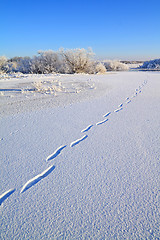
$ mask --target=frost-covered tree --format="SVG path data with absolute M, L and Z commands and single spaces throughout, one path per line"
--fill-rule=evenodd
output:
M 112 60 L 107 60 L 103 61 L 103 62 L 105 66 L 108 71 L 125 71 L 129 69 L 130 68 L 126 65 L 128 64 L 121 63 L 120 61 Z
M 18 61 L 16 69 L 17 72 L 21 72 L 25 74 L 31 73 L 32 71 L 31 72 L 32 64 L 32 59 L 29 57 L 25 57 L 23 58 L 22 58 Z
M 3 65 L 2 70 L 7 73 L 15 72 L 30 73 L 31 71 L 31 66 L 32 62 L 31 58 L 27 57 L 16 57 L 9 59 L 3 58 L 3 63 L 4 61 Z
M 39 51 L 37 56 L 32 57 L 34 58 L 24 57 L 15 57 L 11 59 L 7 60 L 5 57 L 1 57 L 0 62 L 0 70 L 2 70 L 2 65 L 3 67 L 3 71 L 8 72 L 21 72 L 25 74 L 31 73 L 42 74 L 55 73 L 53 72 L 60 73 L 90 73 L 88 74 L 97 73 L 103 73 L 106 71 L 105 67 L 102 63 L 98 63 L 98 64 L 93 60 L 93 56 L 94 54 L 90 48 L 86 49 L 81 48 L 83 49 L 75 48 L 77 49 L 72 49 L 68 50 L 60 49 L 60 50 L 56 52 L 51 50 L 43 51 Z
M 63 58 L 67 68 L 70 73 L 93 73 L 94 71 L 93 63 L 92 58 L 94 54 L 90 48 L 88 50 L 81 48 L 83 49 L 76 48 L 78 49 L 72 49 L 66 50 L 62 49 L 60 50 L 60 54 L 61 54 Z
M 17 66 L 18 62 L 23 58 L 21 57 L 14 57 L 9 59 L 8 58 L 7 62 L 4 67 L 4 70 L 6 73 L 17 72 Z
M 7 61 L 3 67 L 4 72 L 8 73 L 15 72 L 16 72 L 17 64 L 18 63 L 14 62 Z
M 44 74 L 45 73 L 49 73 L 58 72 L 58 71 L 60 67 L 60 59 L 58 53 L 51 50 L 47 50 L 49 51 L 38 51 L 38 53 L 39 55 L 34 57 L 32 61 L 32 68 L 31 68 L 33 73 L 40 73 Z
M 7 62 L 7 58 L 4 56 L 0 56 L 0 72 L 3 72 L 6 64 Z
M 11 58 L 7 61 L 10 62 L 17 62 L 15 63 L 21 62 L 19 61 L 23 58 L 21 57 L 16 56 Z
M 142 66 L 139 68 L 145 69 L 156 70 L 160 70 L 160 59 L 157 59 L 153 60 L 144 62 Z
M 95 70 L 96 68 L 96 73 L 102 74 L 106 73 L 106 68 L 103 63 L 100 62 L 96 65 Z

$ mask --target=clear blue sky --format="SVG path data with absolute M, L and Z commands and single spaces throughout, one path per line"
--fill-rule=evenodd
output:
M 160 58 L 160 0 L 109 0 L 99 0 L 95 1 L 89 0 L 83 0 L 79 1 L 73 0 L 42 0 L 1 0 L 0 9 L 0 56 L 4 55 L 8 57 L 19 56 L 31 56 L 36 55 L 38 50 L 46 50 L 51 49 L 57 51 L 60 47 L 67 48 L 83 48 L 92 47 L 97 57 L 101 58 L 128 59 L 149 59 Z

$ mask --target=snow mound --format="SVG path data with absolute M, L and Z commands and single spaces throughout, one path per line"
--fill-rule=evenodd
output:
M 129 68 L 127 64 L 123 63 L 119 62 L 121 61 L 111 60 L 107 60 L 103 61 L 103 63 L 104 65 L 108 71 L 125 71 L 129 70 Z

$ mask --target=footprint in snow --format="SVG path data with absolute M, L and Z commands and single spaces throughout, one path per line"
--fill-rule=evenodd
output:
M 106 119 L 97 123 L 96 124 L 97 126 L 102 124 L 108 121 L 110 119 Z
M 10 132 L 10 135 L 13 135 L 19 131 L 20 130 L 15 130 L 14 132 Z
M 125 101 L 129 100 L 129 98 L 128 96 L 125 100 Z
M 22 188 L 20 193 L 22 193 L 29 189 L 30 188 L 41 180 L 49 175 L 55 168 L 55 166 L 51 166 L 44 171 L 28 181 L 27 182 Z
M 47 157 L 46 160 L 47 161 L 51 160 L 58 156 L 61 152 L 67 145 L 63 145 L 61 146 L 55 150 L 52 154 Z
M 93 126 L 94 125 L 90 125 L 85 128 L 86 129 L 81 130 L 82 133 L 85 132 L 89 131 Z
M 82 141 L 86 139 L 88 136 L 89 135 L 84 135 L 83 137 L 74 141 L 70 144 L 70 147 L 73 147 L 78 144 Z
M 123 103 L 122 103 L 117 107 L 120 108 L 123 106 Z
M 0 196 L 0 205 L 1 205 L 3 201 L 7 199 L 15 190 L 16 189 L 10 189 L 1 195 Z
M 104 113 L 103 117 L 107 117 L 112 113 L 110 112 L 109 112 L 105 114 Z
M 132 101 L 130 100 L 126 102 L 128 104 Z
M 115 110 L 114 111 L 114 112 L 118 112 L 122 110 L 124 108 L 121 108 L 123 107 L 119 108 Z

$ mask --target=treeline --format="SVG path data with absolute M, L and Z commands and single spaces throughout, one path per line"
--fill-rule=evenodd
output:
M 3 56 L 0 57 L 0 71 L 7 73 L 16 72 L 20 72 L 26 74 L 32 73 L 35 74 L 61 73 L 63 74 L 84 73 L 92 74 L 99 73 L 105 73 L 107 69 L 111 71 L 122 70 L 126 70 L 128 69 L 127 65 L 116 61 L 106 61 L 100 62 L 93 60 L 94 54 L 91 49 L 71 49 L 67 50 L 61 49 L 58 51 L 49 50 L 45 51 L 38 51 L 38 55 L 32 58 L 28 57 L 16 57 L 9 59 Z
M 153 59 L 155 60 L 145 61 L 141 67 L 140 65 L 140 69 L 141 69 L 144 70 L 142 69 L 147 70 L 155 70 L 160 71 L 160 59 Z

